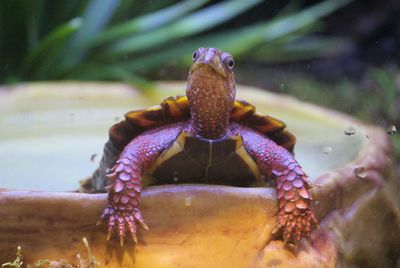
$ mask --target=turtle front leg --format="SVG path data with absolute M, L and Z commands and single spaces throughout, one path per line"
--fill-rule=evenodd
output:
M 292 154 L 285 149 L 266 137 L 250 129 L 245 128 L 242 135 L 246 149 L 252 157 L 256 160 L 261 171 L 264 175 L 269 176 L 273 175 L 276 180 L 278 207 L 278 231 L 283 231 L 283 239 L 285 243 L 290 243 L 297 244 L 302 237 L 310 238 L 311 228 L 318 223 L 313 213 L 310 209 L 310 205 L 311 197 L 309 191 L 310 186 L 307 181 L 307 176 L 301 167 L 294 158 Z
M 140 224 L 144 229 L 148 229 L 141 212 L 139 208 L 140 201 L 140 197 L 142 189 L 141 176 L 162 152 L 169 147 L 176 138 L 182 129 L 182 124 L 176 124 L 171 126 L 158 128 L 144 133 L 134 139 L 126 146 L 113 167 L 107 177 L 112 180 L 111 185 L 107 187 L 108 191 L 108 204 L 100 218 L 100 222 L 104 220 L 108 220 L 108 232 L 107 241 L 111 238 L 112 232 L 116 229 L 122 246 L 127 231 L 131 234 L 134 241 L 137 242 L 136 234 L 137 230 L 136 224 Z

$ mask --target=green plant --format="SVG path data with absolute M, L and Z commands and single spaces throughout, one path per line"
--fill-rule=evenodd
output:
M 8 262 L 1 265 L 1 267 L 21 268 L 23 264 L 22 258 L 23 260 L 22 254 L 22 250 L 20 246 L 17 247 L 16 257 L 14 261 L 12 262 Z
M 332 81 L 322 81 L 306 75 L 303 73 L 290 73 L 285 83 L 281 88 L 284 92 L 295 96 L 301 100 L 318 104 L 325 107 L 328 107 L 345 112 L 363 120 L 379 126 L 385 128 L 393 143 L 397 157 L 400 158 L 400 137 L 399 133 L 400 123 L 400 74 L 400 70 L 398 67 L 389 65 L 384 67 L 369 67 L 363 77 L 358 81 L 352 80 L 342 76 Z M 280 81 L 274 81 L 277 89 Z
M 32 264 L 28 264 L 27 267 L 30 268 L 56 267 L 71 268 L 75 267 L 78 268 L 95 268 L 100 267 L 100 264 L 93 255 L 89 246 L 88 240 L 85 236 L 82 240 L 87 252 L 88 257 L 85 259 L 79 254 L 76 255 L 76 264 L 71 264 L 64 260 L 55 261 L 46 259 L 42 259 L 37 261 Z M 12 262 L 8 262 L 1 265 L 1 267 L 20 268 L 22 268 L 23 264 L 22 258 L 23 260 L 22 250 L 21 246 L 18 246 L 15 260 Z
M 109 1 L 97 0 L 61 0 L 56 2 L 48 0 L 2 0 L 0 4 L 0 58 L 3 70 L 0 75 L 1 83 L 25 80 L 82 79 L 142 81 L 139 73 L 149 72 L 173 60 L 185 64 L 184 57 L 200 46 L 215 46 L 234 53 L 237 58 L 253 50 L 258 60 L 286 60 L 319 56 L 338 48 L 326 39 L 313 39 L 313 43 L 304 42 L 304 38 L 316 29 L 321 18 L 347 4 L 352 0 L 327 0 L 302 10 L 293 10 L 292 4 L 275 17 L 253 24 L 240 26 L 239 28 L 231 27 L 224 31 L 218 30 L 215 34 L 212 30 L 263 2 L 260 0 L 229 0 L 212 3 L 208 0 L 189 0 L 180 2 L 166 1 L 156 1 L 150 5 L 145 5 L 146 1 L 120 0 Z M 320 44 L 324 44 L 324 50 L 314 50 Z

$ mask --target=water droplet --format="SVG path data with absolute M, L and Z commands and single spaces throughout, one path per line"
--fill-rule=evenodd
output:
M 320 201 L 318 199 L 316 202 L 315 200 L 315 205 L 318 206 Z
M 179 178 L 178 177 L 174 177 L 173 180 L 174 182 L 178 182 L 179 180 Z
M 285 85 L 286 84 L 282 83 L 280 85 L 280 90 L 283 91 L 285 87 Z
M 95 153 L 96 154 L 92 154 L 90 158 L 90 161 L 95 164 L 96 164 L 96 160 L 98 155 Z
M 356 129 L 352 126 L 350 126 L 346 128 L 344 132 L 345 135 L 352 136 L 355 134 L 356 134 Z
M 396 134 L 397 133 L 397 129 L 395 125 L 392 125 L 392 126 L 386 129 L 386 132 L 390 135 Z
M 322 148 L 322 153 L 325 154 L 330 154 L 332 151 L 333 150 L 332 147 L 327 146 Z
M 184 205 L 187 207 L 190 207 L 192 204 L 192 198 L 190 197 L 186 197 L 184 201 Z
M 361 179 L 365 179 L 367 176 L 367 171 L 365 167 L 357 167 L 354 169 L 354 173 L 357 178 Z

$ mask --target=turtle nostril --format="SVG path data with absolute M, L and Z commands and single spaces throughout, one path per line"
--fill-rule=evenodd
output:
M 216 53 L 216 50 L 212 48 L 208 49 L 206 53 L 204 58 L 204 62 L 207 63 L 211 62 L 211 61 L 214 57 Z

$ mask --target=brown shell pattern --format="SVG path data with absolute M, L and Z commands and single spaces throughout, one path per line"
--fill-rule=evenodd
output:
M 186 96 L 178 96 L 176 97 L 170 97 L 166 99 L 159 105 L 144 109 L 132 111 L 125 114 L 125 120 L 113 125 L 109 132 L 112 143 L 118 148 L 122 150 L 133 138 L 147 130 L 164 125 L 176 122 L 188 120 L 190 116 L 189 104 Z M 285 129 L 285 123 L 272 117 L 256 112 L 255 106 L 245 101 L 236 100 L 231 115 L 232 121 L 242 124 L 259 131 L 269 137 L 281 146 L 292 152 L 296 141 L 295 136 Z

